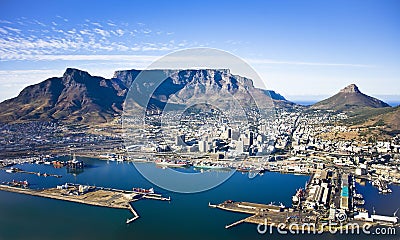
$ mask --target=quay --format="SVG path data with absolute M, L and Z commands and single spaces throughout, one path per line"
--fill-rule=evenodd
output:
M 364 209 L 357 206 L 365 204 L 361 194 L 357 193 L 354 176 L 334 169 L 326 169 L 314 173 L 306 184 L 305 189 L 301 188 L 296 191 L 292 198 L 292 207 L 286 207 L 282 204 L 278 205 L 243 202 L 235 202 L 231 200 L 227 200 L 219 204 L 214 204 L 208 203 L 209 207 L 216 208 L 227 211 L 249 214 L 252 215 L 224 227 L 229 228 L 244 222 L 256 224 L 267 225 L 273 227 L 280 226 L 287 229 L 294 226 L 301 227 L 301 230 L 312 231 L 328 231 L 326 223 L 333 224 L 333 228 L 337 228 L 348 223 L 353 226 L 361 227 L 366 224 L 373 225 L 384 225 L 399 226 L 399 220 L 396 215 L 397 211 L 392 216 L 380 215 L 374 213 L 370 214 Z
M 68 183 L 66 184 L 52 188 L 37 190 L 14 187 L 6 185 L 0 185 L 0 190 L 5 191 L 29 195 L 53 199 L 78 203 L 95 206 L 120 209 L 126 209 L 131 211 L 133 215 L 133 218 L 127 220 L 126 223 L 129 224 L 140 217 L 131 205 L 131 203 L 139 200 L 143 198 L 165 201 L 170 201 L 170 198 L 166 198 L 158 194 L 152 194 L 152 196 L 146 196 L 146 194 L 136 193 L 132 191 L 91 186 Z
M 265 204 L 245 202 L 236 202 L 229 200 L 219 204 L 213 204 L 209 203 L 209 207 L 216 208 L 227 211 L 249 214 L 252 216 L 240 220 L 231 224 L 225 226 L 226 230 L 227 229 L 240 224 L 244 222 L 251 223 L 264 224 L 266 218 L 268 218 L 268 222 L 276 224 L 276 226 L 281 222 L 285 223 L 287 219 L 289 210 L 282 205 Z

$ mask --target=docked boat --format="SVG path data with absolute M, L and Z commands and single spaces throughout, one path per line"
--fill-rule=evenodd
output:
M 8 182 L 7 185 L 14 187 L 28 188 L 29 184 L 29 182 L 27 180 L 23 181 L 19 181 L 13 180 L 12 182 Z
M 12 173 L 16 172 L 16 168 L 11 167 L 10 169 L 4 170 L 8 173 Z
M 61 161 L 54 161 L 52 162 L 54 167 L 55 168 L 59 168 L 63 167 L 65 163 Z
M 365 204 L 365 200 L 354 200 L 354 205 L 358 206 L 363 205 Z
M 240 166 L 236 168 L 237 171 L 242 172 L 250 172 L 252 169 L 253 171 L 253 169 L 249 167 Z
M 133 192 L 141 194 L 154 194 L 154 189 L 152 188 L 148 189 L 140 188 L 133 188 L 133 190 L 132 188 Z
M 206 162 L 200 162 L 202 163 L 194 164 L 193 166 L 194 168 L 203 169 L 228 169 L 229 167 L 225 165 L 221 164 Z
M 392 191 L 388 186 L 388 185 L 384 180 L 380 179 L 375 179 L 377 180 L 373 181 L 372 185 L 378 188 L 379 192 L 384 194 L 388 194 L 392 192 Z
M 296 192 L 292 197 L 292 203 L 294 207 L 296 207 L 301 203 L 299 202 L 305 198 L 305 192 L 303 188 L 299 188 Z
M 354 198 L 359 200 L 363 200 L 363 195 L 359 193 L 357 193 L 353 195 Z
M 392 190 L 391 189 L 386 187 L 387 188 L 381 188 L 380 186 L 379 191 L 384 194 L 392 193 Z
M 189 165 L 187 161 L 179 160 L 158 160 L 154 163 L 156 163 L 156 165 L 163 167 L 185 167 L 189 166 Z

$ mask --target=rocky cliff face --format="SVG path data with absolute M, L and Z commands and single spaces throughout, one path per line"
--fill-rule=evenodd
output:
M 388 104 L 380 100 L 364 94 L 361 92 L 355 84 L 351 84 L 341 90 L 335 95 L 327 99 L 321 101 L 311 106 L 312 109 L 321 109 L 332 110 L 345 111 L 352 110 L 360 108 L 377 108 L 390 107 Z
M 352 84 L 348 85 L 348 86 L 344 88 L 339 91 L 341 93 L 361 93 L 361 92 L 355 84 Z
M 126 84 L 127 87 L 131 87 L 132 95 L 137 96 L 141 95 L 146 99 L 150 95 L 154 104 L 159 104 L 168 100 L 177 103 L 183 103 L 200 98 L 212 98 L 215 96 L 228 95 L 240 98 L 248 97 L 249 92 L 256 97 L 272 99 L 280 101 L 286 101 L 286 99 L 273 91 L 257 89 L 253 85 L 253 80 L 240 76 L 231 74 L 229 69 L 204 69 L 196 70 L 189 69 L 185 70 L 147 70 L 140 73 L 136 70 L 122 71 L 115 72 L 114 77 L 119 79 Z M 131 80 L 136 78 L 136 81 Z

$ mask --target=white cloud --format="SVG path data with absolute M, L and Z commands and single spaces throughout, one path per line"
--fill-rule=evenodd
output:
M 101 28 L 103 27 L 100 23 L 96 22 L 89 22 L 93 25 Z
M 20 91 L 24 88 L 30 85 L 38 83 L 42 81 L 51 77 L 58 76 L 62 76 L 64 69 L 63 71 L 59 70 L 0 70 L 0 85 L 2 86 L 0 89 L 0 101 L 2 101 L 17 96 Z
M 79 34 L 86 35 L 93 35 L 89 30 L 85 29 L 78 31 L 81 33 Z
M 0 20 L 0 23 L 5 24 L 13 24 L 9 21 L 5 20 Z
M 20 29 L 12 28 L 13 27 L 4 26 L 4 28 L 8 29 L 10 31 L 17 32 L 15 33 L 19 33 L 22 31 Z
M 0 27 L 0 33 L 2 36 L 0 39 L 0 61 L 44 59 L 46 54 L 50 58 L 62 58 L 60 56 L 69 56 L 73 53 L 80 53 L 77 55 L 98 55 L 107 54 L 111 52 L 115 54 L 122 54 L 154 51 L 165 52 L 189 46 L 186 42 L 176 42 L 170 40 L 159 42 L 155 42 L 160 38 L 168 36 L 169 32 L 165 32 L 160 30 L 154 35 L 158 38 L 145 41 L 141 37 L 154 32 L 140 23 L 134 26 L 129 27 L 129 24 L 119 23 L 117 24 L 111 21 L 92 21 L 87 19 L 81 24 L 76 24 L 72 27 L 65 27 L 61 21 L 69 21 L 61 16 L 56 16 L 59 20 L 44 22 L 24 18 L 16 19 L 23 24 L 27 24 L 28 28 L 19 29 L 7 26 Z
M 16 75 L 20 75 L 37 74 L 54 74 L 60 72 L 56 70 L 50 70 L 46 69 L 42 70 L 38 69 L 28 69 L 26 70 L 0 70 L 0 75 L 1 77 L 5 76 Z
M 43 27 L 46 27 L 47 25 L 35 19 L 36 20 L 33 20 L 35 23 Z
M 9 32 L 3 28 L 0 28 L 0 33 L 5 34 L 7 34 Z
M 66 61 L 122 61 L 134 61 L 149 62 L 155 60 L 159 56 L 145 55 L 93 55 L 43 55 L 39 54 L 37 55 L 18 55 L 19 58 L 15 58 L 15 59 L 22 60 L 45 61 L 63 60 Z
M 117 29 L 115 32 L 120 36 L 124 35 L 125 32 L 121 29 Z
M 109 32 L 102 29 L 96 28 L 95 27 L 94 31 L 104 37 L 106 37 L 110 36 L 110 33 Z

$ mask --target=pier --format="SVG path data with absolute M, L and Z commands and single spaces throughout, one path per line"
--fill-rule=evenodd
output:
M 88 205 L 112 208 L 121 209 L 126 209 L 131 211 L 134 217 L 125 222 L 128 224 L 139 218 L 138 214 L 131 205 L 131 202 L 137 201 L 143 198 L 154 199 L 152 200 L 170 201 L 170 198 L 166 198 L 159 194 L 151 194 L 150 196 L 146 196 L 147 194 L 136 193 L 132 191 L 124 190 L 90 186 L 68 183 L 52 188 L 37 190 L 15 187 L 4 185 L 0 185 L 0 190 L 5 191 L 29 195 L 53 199 L 79 203 Z
M 126 224 L 129 224 L 139 218 L 139 216 L 132 206 L 131 205 L 130 203 L 128 209 L 133 213 L 134 217 L 130 219 L 128 219 L 126 220 Z
M 248 217 L 243 219 L 242 219 L 231 224 L 225 226 L 226 230 L 227 229 L 234 226 L 238 225 L 244 222 L 248 222 L 249 218 L 250 218 L 252 217 Z
M 62 176 L 60 175 L 44 173 L 38 172 L 26 171 L 18 168 L 14 168 L 6 169 L 2 168 L 2 170 L 6 171 L 6 172 L 11 174 L 14 173 L 19 173 L 30 174 L 39 176 L 48 177 L 52 177 L 61 178 Z
M 229 200 L 219 204 L 213 204 L 209 203 L 208 206 L 212 208 L 217 208 L 222 210 L 235 212 L 248 214 L 252 215 L 250 216 L 225 226 L 226 230 L 227 229 L 245 222 L 249 223 L 264 224 L 266 218 L 269 221 L 267 222 L 277 224 L 281 222 L 286 222 L 287 217 L 288 209 L 283 206 L 276 205 L 270 204 L 264 204 L 245 202 L 236 202 Z

